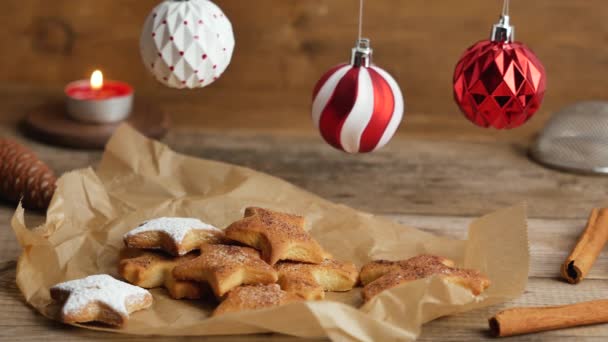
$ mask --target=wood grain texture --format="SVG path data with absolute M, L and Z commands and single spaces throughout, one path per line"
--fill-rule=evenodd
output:
M 0 17 L 3 27 L 0 38 L 6 48 L 0 56 L 0 73 L 2 81 L 28 85 L 36 84 L 59 88 L 69 81 L 85 77 L 96 67 L 102 68 L 108 77 L 121 78 L 133 83 L 139 91 L 150 91 L 155 95 L 191 101 L 198 97 L 219 106 L 242 109 L 252 107 L 254 101 L 245 92 L 262 89 L 274 95 L 267 106 L 286 107 L 308 114 L 308 103 L 312 87 L 321 74 L 333 65 L 346 60 L 356 37 L 357 4 L 355 0 L 260 0 L 256 1 L 216 0 L 232 20 L 237 41 L 233 63 L 222 78 L 208 89 L 192 92 L 181 92 L 160 87 L 147 73 L 140 61 L 138 43 L 141 26 L 147 14 L 158 0 L 79 0 L 4 0 Z M 413 113 L 425 113 L 432 120 L 439 113 L 459 114 L 452 100 L 451 88 L 453 68 L 464 49 L 476 41 L 487 37 L 492 24 L 496 21 L 501 5 L 499 1 L 470 0 L 465 3 L 448 0 L 376 0 L 367 2 L 364 34 L 372 38 L 376 62 L 395 76 L 406 94 L 408 110 Z M 608 14 L 604 0 L 571 1 L 567 0 L 539 0 L 530 2 L 513 2 L 511 10 L 518 37 L 536 51 L 549 73 L 549 90 L 542 110 L 543 116 L 575 100 L 605 97 L 605 81 L 608 77 L 608 22 L 604 19 Z M 187 119 L 201 126 L 206 123 L 193 116 Z M 281 96 L 286 92 L 299 94 L 298 98 Z
M 529 279 L 527 290 L 523 296 L 509 303 L 493 306 L 439 319 L 429 323 L 424 326 L 420 341 L 475 341 L 479 340 L 496 341 L 498 340 L 489 336 L 487 319 L 505 308 L 525 306 L 542 306 L 559 305 L 601 299 L 605 299 L 605 292 L 608 288 L 608 281 L 590 280 L 581 283 L 579 287 L 573 288 L 572 285 L 549 278 L 533 278 Z M 608 324 L 590 326 L 552 331 L 510 338 L 505 341 L 600 341 L 608 339 Z
M 590 208 L 603 205 L 608 189 L 608 178 L 573 175 L 545 169 L 528 160 L 524 151 L 531 136 L 519 135 L 501 135 L 496 139 L 482 134 L 462 135 L 450 131 L 450 116 L 439 121 L 440 130 L 403 134 L 378 154 L 359 156 L 348 156 L 331 149 L 316 136 L 283 131 L 279 126 L 272 132 L 256 126 L 265 118 L 261 113 L 247 116 L 243 130 L 226 130 L 227 124 L 218 118 L 210 129 L 203 130 L 182 124 L 163 140 L 175 150 L 195 156 L 240 164 L 281 177 L 331 200 L 385 216 L 414 227 L 452 238 L 465 238 L 467 225 L 473 218 L 499 208 L 527 200 L 530 214 L 529 227 L 531 258 L 530 282 L 525 294 L 517 300 L 509 303 L 440 319 L 425 325 L 420 340 L 426 341 L 488 340 L 486 319 L 503 308 L 524 305 L 554 305 L 603 298 L 608 290 L 608 255 L 601 255 L 587 279 L 575 287 L 558 280 L 560 266 L 585 224 Z M 133 340 L 125 336 L 93 332 L 68 327 L 46 320 L 25 305 L 15 286 L 15 261 L 20 251 L 9 225 L 14 205 L 0 202 L 0 340 L 8 341 L 53 339 L 62 340 Z M 30 93 L 50 96 L 47 88 L 12 86 L 0 94 L 0 136 L 10 136 L 28 145 L 59 173 L 96 164 L 101 157 L 100 153 L 51 147 L 30 140 L 18 134 L 15 128 L 18 118 L 7 115 L 40 101 L 35 97 L 29 103 L 25 100 Z M 608 337 L 608 328 L 605 324 L 520 337 L 512 340 L 521 341 L 602 341 Z M 264 340 L 293 341 L 290 337 L 262 335 L 242 337 L 235 340 Z M 30 227 L 39 224 L 43 218 L 39 213 L 27 216 Z M 415 116 L 417 128 L 431 127 L 423 115 Z M 184 113 L 197 104 L 205 104 L 201 102 L 181 103 Z M 220 337 L 211 341 L 233 341 L 235 337 Z M 170 106 L 180 107 L 180 101 L 169 98 Z M 239 119 L 226 114 L 226 121 Z M 289 115 L 281 120 L 288 124 Z M 254 100 L 256 92 L 249 95 Z M 281 115 L 280 110 L 271 115 Z
M 608 191 L 608 178 L 569 174 L 541 167 L 527 158 L 525 145 L 499 143 L 399 138 L 386 148 L 374 154 L 352 156 L 333 150 L 315 137 L 301 136 L 283 136 L 247 133 L 228 133 L 213 131 L 196 132 L 185 130 L 174 130 L 164 140 L 177 151 L 197 157 L 224 161 L 252 168 L 278 176 L 324 197 L 333 199 L 359 209 L 382 214 L 409 214 L 475 216 L 524 201 L 529 202 L 529 216 L 536 218 L 586 218 L 591 208 L 600 206 L 606 202 Z M 100 155 L 53 148 L 29 142 L 31 146 L 59 173 L 82 166 L 79 162 L 89 162 Z
M 53 0 L 7 0 L 2 2 L 0 38 L 6 47 L 0 57 L 0 136 L 18 136 L 60 173 L 98 163 L 99 153 L 47 147 L 15 134 L 18 122 L 29 110 L 48 101 L 60 100 L 64 83 L 88 76 L 95 66 L 103 69 L 109 78 L 120 78 L 135 84 L 138 98 L 154 100 L 170 113 L 176 128 L 164 141 L 179 152 L 248 166 L 283 178 L 331 200 L 387 216 L 405 224 L 454 238 L 464 238 L 467 225 L 473 217 L 525 200 L 529 203 L 532 267 L 527 292 L 514 302 L 439 319 L 425 325 L 420 341 L 455 341 L 488 340 L 486 319 L 503 308 L 524 305 L 554 305 L 604 298 L 608 290 L 608 256 L 601 255 L 587 279 L 575 287 L 558 280 L 559 266 L 573 246 L 591 208 L 607 203 L 608 178 L 572 175 L 544 169 L 526 159 L 526 148 L 552 112 L 574 101 L 605 97 L 605 81 L 608 77 L 608 13 L 604 1 L 541 0 L 530 2 L 512 2 L 512 16 L 519 38 L 535 50 L 547 68 L 549 76 L 548 94 L 540 113 L 523 128 L 505 132 L 478 129 L 462 118 L 452 100 L 451 87 L 452 69 L 465 47 L 486 37 L 499 12 L 499 1 L 470 0 L 465 3 L 446 0 L 376 0 L 367 2 L 365 33 L 373 40 L 376 62 L 395 76 L 405 92 L 408 111 L 396 141 L 376 155 L 346 156 L 323 144 L 309 120 L 311 87 L 324 71 L 347 58 L 356 34 L 356 1 L 352 0 L 216 0 L 233 22 L 238 44 L 231 67 L 214 86 L 186 93 L 161 87 L 148 75 L 140 61 L 137 42 L 144 17 L 159 0 Z M 0 341 L 66 340 L 170 341 L 164 338 L 137 338 L 72 328 L 45 319 L 26 306 L 15 285 L 15 261 L 20 251 L 8 224 L 14 205 L 0 202 Z M 508 339 L 515 341 L 605 341 L 608 337 L 608 326 L 599 325 Z M 295 341 L 291 337 L 262 335 L 241 337 L 217 337 L 209 341 Z M 32 227 L 44 218 L 34 213 L 27 218 Z
M 166 141 L 177 150 L 198 157 L 221 160 L 250 167 L 276 175 L 325 197 L 334 199 L 357 208 L 377 213 L 428 214 L 465 216 L 481 214 L 526 200 L 530 205 L 529 212 L 532 218 L 572 218 L 587 217 L 589 209 L 603 203 L 606 197 L 608 178 L 573 175 L 543 168 L 528 159 L 525 145 L 441 140 L 397 139 L 388 147 L 374 154 L 362 155 L 345 155 L 328 147 L 317 138 L 301 137 L 279 137 L 267 135 L 242 134 L 231 136 L 210 132 L 188 138 L 189 132 L 176 132 Z M 172 142 L 179 136 L 180 144 Z
M 526 293 L 516 301 L 440 319 L 425 325 L 421 341 L 440 341 L 489 340 L 486 319 L 503 308 L 526 305 L 556 305 L 603 298 L 608 290 L 608 255 L 601 255 L 587 279 L 576 287 L 558 280 L 559 268 L 584 226 L 590 208 L 600 205 L 606 196 L 608 178 L 572 175 L 544 169 L 529 161 L 524 154 L 525 143 L 512 141 L 490 142 L 474 138 L 461 139 L 453 136 L 401 136 L 386 149 L 374 155 L 348 156 L 332 150 L 317 138 L 306 135 L 254 133 L 258 130 L 228 132 L 221 130 L 182 129 L 172 130 L 165 140 L 175 150 L 195 156 L 240 164 L 279 176 L 329 199 L 392 218 L 398 222 L 451 238 L 465 238 L 467 226 L 473 218 L 499 208 L 527 200 L 530 214 L 529 231 L 531 254 L 531 277 Z M 28 341 L 46 339 L 69 340 L 133 340 L 124 336 L 93 332 L 68 327 L 46 320 L 25 305 L 15 286 L 15 261 L 20 251 L 9 225 L 14 206 L 2 202 L 0 211 L 0 340 L 12 341 L 19 340 Z M 12 136 L 27 144 L 58 173 L 97 164 L 101 153 L 51 147 L 34 142 L 18 135 L 9 120 L 0 125 L 0 136 Z M 599 325 L 520 337 L 512 340 L 556 341 L 601 340 L 608 338 L 608 325 Z M 268 340 L 293 341 L 290 337 L 262 335 L 253 337 L 219 337 L 210 341 Z M 39 224 L 43 218 L 41 214 L 31 214 L 27 217 L 30 227 Z

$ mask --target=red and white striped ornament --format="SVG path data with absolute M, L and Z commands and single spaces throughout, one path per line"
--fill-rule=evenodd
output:
M 404 103 L 403 96 L 398 84 L 387 72 L 371 63 L 372 50 L 369 45 L 369 39 L 360 39 L 353 51 L 351 63 L 338 65 L 327 72 L 316 84 L 313 94 L 312 117 L 314 123 L 327 143 L 336 148 L 349 153 L 362 153 L 375 151 L 388 143 L 395 133 L 403 117 L 404 109 Z

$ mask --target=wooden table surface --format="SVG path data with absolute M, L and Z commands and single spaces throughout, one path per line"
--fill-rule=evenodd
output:
M 406 127 L 388 147 L 375 154 L 360 156 L 348 156 L 332 150 L 321 141 L 310 128 L 295 132 L 260 130 L 255 120 L 245 117 L 237 132 L 212 122 L 206 129 L 194 129 L 181 125 L 175 126 L 164 141 L 175 150 L 195 156 L 243 165 L 278 176 L 329 199 L 363 210 L 387 216 L 405 224 L 452 238 L 465 238 L 467 226 L 471 219 L 500 208 L 525 201 L 529 204 L 529 229 L 532 264 L 527 290 L 521 298 L 508 303 L 436 320 L 424 326 L 420 341 L 455 341 L 490 340 L 487 330 L 487 318 L 503 308 L 525 305 L 556 305 L 608 297 L 608 256 L 601 256 L 586 280 L 578 285 L 570 285 L 558 279 L 560 265 L 575 242 L 584 225 L 590 208 L 602 205 L 607 196 L 608 178 L 566 174 L 541 167 L 527 159 L 526 150 L 540 122 L 532 122 L 529 128 L 509 133 L 494 133 L 470 127 L 461 117 L 437 116 L 434 122 L 425 122 L 425 115 L 413 113 L 407 119 L 416 130 Z M 20 251 L 9 225 L 14 206 L 3 202 L 0 206 L 0 339 L 10 341 L 64 340 L 159 341 L 163 338 L 136 338 L 69 327 L 47 320 L 26 305 L 15 284 L 15 265 Z M 39 144 L 19 135 L 16 126 L 24 100 L 31 90 L 0 91 L 0 136 L 10 136 L 27 143 L 59 173 L 96 164 L 100 158 L 99 152 L 62 149 Z M 513 338 L 509 340 L 557 341 L 608 340 L 608 325 L 597 325 Z M 209 341 L 268 341 L 269 335 L 240 337 L 216 337 Z M 272 335 L 272 341 L 296 340 L 291 337 Z M 301 121 L 306 113 L 283 113 Z M 238 115 L 227 114 L 226 122 L 238 120 Z M 41 214 L 28 217 L 34 223 L 43 219 Z M 282 120 L 276 112 L 264 120 Z M 185 338 L 180 340 L 200 340 L 200 338 Z

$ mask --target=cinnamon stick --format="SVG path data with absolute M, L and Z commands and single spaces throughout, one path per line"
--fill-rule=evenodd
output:
M 602 323 L 608 323 L 608 300 L 597 300 L 569 305 L 548 307 L 525 307 L 508 309 L 500 312 L 493 317 L 489 319 L 489 325 L 492 335 L 496 337 L 503 337 L 572 327 L 586 325 Z
M 562 277 L 570 283 L 574 284 L 578 283 L 584 279 L 593 265 L 598 256 L 608 240 L 608 208 L 596 209 L 595 207 L 590 214 L 586 228 L 580 237 L 576 245 L 569 256 L 562 265 L 561 272 Z

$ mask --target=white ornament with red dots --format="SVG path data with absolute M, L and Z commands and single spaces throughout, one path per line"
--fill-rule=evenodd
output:
M 145 65 L 158 81 L 169 87 L 182 89 L 186 87 L 190 89 L 204 87 L 218 79 L 227 68 L 230 63 L 235 44 L 234 36 L 231 23 L 219 7 L 209 0 L 167 0 L 158 5 L 150 14 L 146 20 L 140 40 L 141 54 Z

